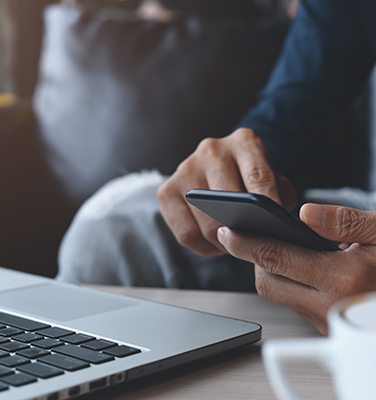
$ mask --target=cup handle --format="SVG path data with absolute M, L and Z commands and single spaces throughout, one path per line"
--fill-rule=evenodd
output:
M 262 349 L 262 354 L 265 367 L 275 393 L 280 400 L 301 400 L 301 397 L 299 396 L 287 374 L 287 362 L 293 360 L 314 360 L 319 362 L 330 368 L 331 358 L 331 343 L 330 339 L 322 338 L 316 339 L 305 339 L 273 341 L 266 342 Z

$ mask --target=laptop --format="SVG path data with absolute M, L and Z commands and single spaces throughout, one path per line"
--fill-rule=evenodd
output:
M 257 324 L 214 315 L 125 296 L 111 295 L 42 277 L 0 268 L 0 400 L 17 399 L 64 400 L 142 377 L 241 346 L 261 340 L 261 326 Z

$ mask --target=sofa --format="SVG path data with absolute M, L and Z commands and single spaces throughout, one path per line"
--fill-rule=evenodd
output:
M 283 15 L 267 9 L 251 12 L 221 9 L 217 13 L 183 12 L 167 23 L 141 19 L 134 12 L 105 9 L 93 11 L 78 7 L 57 4 L 48 7 L 44 13 L 45 31 L 36 90 L 32 99 L 24 99 L 14 106 L 0 109 L 0 161 L 0 265 L 53 278 L 57 270 L 57 255 L 61 239 L 80 205 L 108 180 L 129 172 L 154 169 L 170 175 L 182 160 L 189 155 L 203 138 L 228 135 L 244 114 L 257 100 L 257 94 L 265 83 L 280 53 L 290 22 Z

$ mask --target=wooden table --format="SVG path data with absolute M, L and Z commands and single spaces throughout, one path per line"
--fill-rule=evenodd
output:
M 151 300 L 259 323 L 263 326 L 263 338 L 260 343 L 243 348 L 202 361 L 154 376 L 119 386 L 105 392 L 84 396 L 84 400 L 101 399 L 118 400 L 122 399 L 133 400 L 236 400 L 240 399 L 255 400 L 276 400 L 263 366 L 260 349 L 265 340 L 278 338 L 319 337 L 317 330 L 301 319 L 289 309 L 269 302 L 254 294 L 162 289 L 152 289 L 94 286 L 92 288 L 120 295 L 128 295 Z M 313 364 L 300 363 L 291 366 L 291 374 L 304 399 L 311 400 L 335 400 L 328 372 Z

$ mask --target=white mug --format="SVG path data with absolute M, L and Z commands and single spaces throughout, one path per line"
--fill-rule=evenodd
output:
M 340 400 L 365 400 L 376 399 L 376 292 L 347 298 L 337 303 L 330 309 L 328 316 L 329 338 L 282 340 L 274 340 L 265 343 L 262 350 L 264 364 L 275 392 L 280 400 L 301 400 L 287 374 L 287 367 L 288 362 L 300 360 L 311 360 L 318 361 L 328 367 L 332 374 L 337 395 Z

